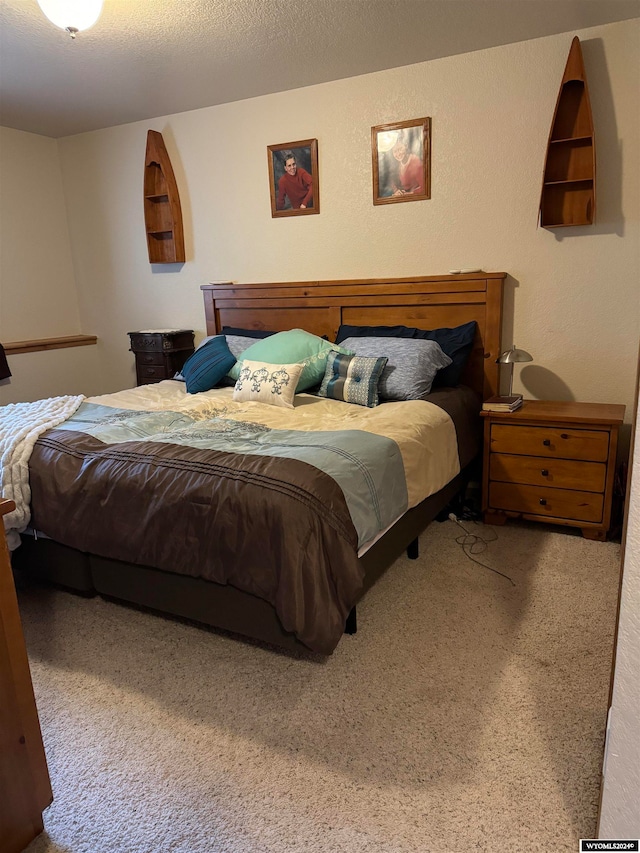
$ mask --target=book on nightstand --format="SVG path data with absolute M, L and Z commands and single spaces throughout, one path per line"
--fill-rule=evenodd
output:
M 494 396 L 486 400 L 483 404 L 482 411 L 509 413 L 518 409 L 523 404 L 523 399 L 522 395 L 514 395 L 512 396 Z

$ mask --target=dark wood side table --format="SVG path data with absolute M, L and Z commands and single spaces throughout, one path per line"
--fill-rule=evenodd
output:
M 193 330 L 147 330 L 128 333 L 131 341 L 130 351 L 134 352 L 136 363 L 137 385 L 155 383 L 165 379 L 171 379 L 182 367 L 188 356 L 194 352 L 194 335 Z
M 52 792 L 35 701 L 30 672 L 4 529 L 3 516 L 15 508 L 15 502 L 0 498 L 0 850 L 4 853 L 20 853 L 43 829 L 42 811 L 52 802 Z
M 624 417 L 625 407 L 621 405 L 571 402 L 525 401 L 521 408 L 512 413 L 484 412 L 483 512 L 485 523 L 503 524 L 508 517 L 519 517 L 529 520 L 579 527 L 586 538 L 604 540 L 610 525 L 618 433 Z

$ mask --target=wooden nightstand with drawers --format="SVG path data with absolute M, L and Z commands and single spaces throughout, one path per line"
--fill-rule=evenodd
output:
M 135 354 L 137 382 L 138 386 L 145 384 L 155 383 L 165 379 L 171 379 L 182 367 L 188 356 L 194 352 L 194 334 L 192 330 L 148 330 L 128 333 L 131 341 L 130 350 Z
M 484 423 L 483 510 L 485 523 L 503 524 L 508 517 L 579 527 L 586 538 L 604 540 L 610 525 L 612 499 L 619 428 L 623 421 L 625 407 L 621 405 L 571 402 L 525 401 L 521 408 L 512 413 L 482 412 Z

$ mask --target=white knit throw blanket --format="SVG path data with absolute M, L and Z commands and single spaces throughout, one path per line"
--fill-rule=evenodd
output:
M 28 403 L 16 403 L 0 407 L 0 492 L 4 498 L 14 500 L 17 509 L 3 516 L 9 549 L 14 550 L 20 543 L 19 533 L 26 528 L 30 520 L 30 502 L 31 496 L 28 464 L 35 442 L 43 432 L 60 424 L 72 415 L 82 403 L 84 395 L 55 397 Z

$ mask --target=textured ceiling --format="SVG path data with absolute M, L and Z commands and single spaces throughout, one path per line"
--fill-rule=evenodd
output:
M 0 125 L 57 137 L 252 97 L 437 58 L 640 16 L 640 0 L 106 0 L 99 23 L 73 40 L 43 17 L 36 0 L 0 0 Z

